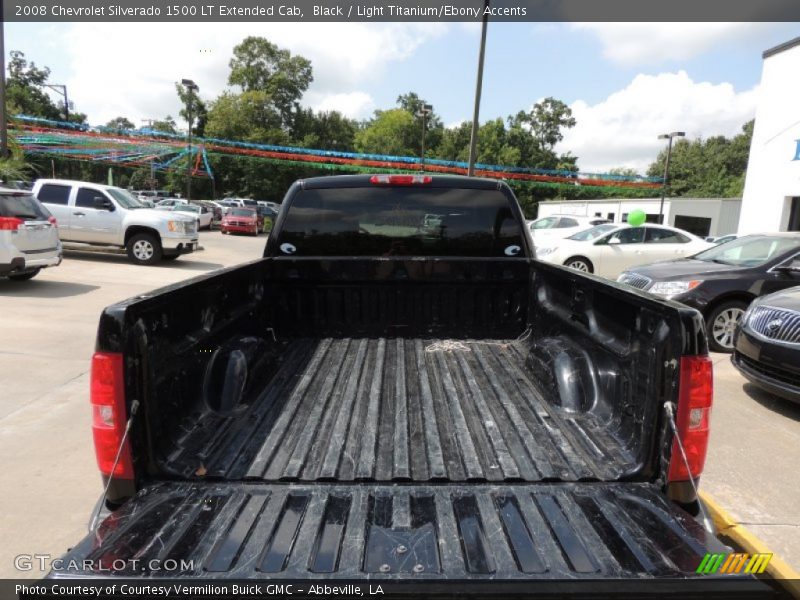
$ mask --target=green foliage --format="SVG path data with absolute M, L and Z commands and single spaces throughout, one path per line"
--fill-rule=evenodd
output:
M 175 89 L 183 107 L 178 115 L 183 118 L 192 129 L 194 135 L 203 137 L 208 116 L 208 111 L 206 105 L 199 97 L 195 91 L 191 91 L 181 84 L 175 83 Z M 191 124 L 189 118 L 190 114 L 189 109 L 191 105 Z
M 11 50 L 6 87 L 6 93 L 7 109 L 9 114 L 21 114 L 55 120 L 63 118 L 62 110 L 54 104 L 44 87 L 50 74 L 50 69 L 46 67 L 39 69 L 34 62 L 28 62 L 23 52 Z
M 123 116 L 119 116 L 107 122 L 105 126 L 109 128 L 120 130 L 131 130 L 135 128 L 134 123 L 130 121 L 130 120 Z
M 681 139 L 674 143 L 670 160 L 667 194 L 671 196 L 698 197 L 740 197 L 742 194 L 753 128 L 753 120 L 742 126 L 742 132 L 731 138 L 716 136 L 704 140 L 699 138 L 695 140 Z M 662 177 L 667 153 L 665 148 L 648 170 L 648 175 Z
M 347 118 L 337 111 L 315 113 L 312 109 L 299 109 L 295 116 L 291 132 L 291 139 L 302 147 L 332 150 L 351 151 L 354 147 L 356 133 L 359 125 L 353 120 Z
M 367 127 L 357 132 L 355 136 L 355 148 L 357 152 L 396 155 L 414 155 L 415 139 L 420 133 L 415 134 L 415 118 L 407 111 L 401 108 L 383 111 L 376 111 L 374 118 Z
M 243 92 L 259 91 L 264 93 L 281 116 L 284 124 L 290 125 L 293 112 L 298 106 L 299 100 L 313 80 L 311 61 L 301 56 L 292 56 L 288 50 L 282 49 L 262 37 L 249 36 L 234 48 L 233 57 L 229 62 L 230 72 L 228 83 L 240 87 Z
M 174 119 L 171 115 L 167 115 L 164 119 L 160 120 L 155 120 L 150 124 L 149 128 L 156 131 L 173 134 L 177 134 L 177 125 Z
M 287 144 L 290 138 L 282 126 L 281 114 L 275 109 L 268 93 L 262 90 L 251 90 L 237 94 L 227 90 L 211 104 L 204 133 L 209 137 L 229 139 L 260 143 L 275 144 Z

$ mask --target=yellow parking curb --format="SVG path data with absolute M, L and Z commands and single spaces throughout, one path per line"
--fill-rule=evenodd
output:
M 708 510 L 709 515 L 721 536 L 728 538 L 750 554 L 763 553 L 772 553 L 773 555 L 766 570 L 767 574 L 775 580 L 782 580 L 778 583 L 795 598 L 800 598 L 800 574 L 769 549 L 763 541 L 738 522 L 706 492 L 700 492 L 700 497 Z

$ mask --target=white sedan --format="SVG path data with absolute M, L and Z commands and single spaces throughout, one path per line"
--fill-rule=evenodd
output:
M 647 224 L 643 226 L 618 225 L 609 230 L 607 225 L 601 225 L 578 233 L 565 239 L 551 240 L 537 246 L 535 251 L 537 259 L 614 279 L 623 271 L 631 267 L 654 262 L 685 257 L 709 248 L 712 244 L 688 232 L 665 225 Z
M 211 229 L 212 225 L 213 213 L 207 207 L 184 203 L 171 206 L 158 204 L 155 209 L 159 210 L 179 212 L 185 214 L 193 216 L 197 219 L 198 225 L 198 229 Z

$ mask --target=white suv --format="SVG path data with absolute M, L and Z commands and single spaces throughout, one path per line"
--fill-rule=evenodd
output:
M 0 275 L 13 280 L 28 280 L 37 275 L 42 268 L 60 265 L 62 258 L 62 248 L 58 235 L 55 218 L 37 200 L 30 192 L 0 188 Z
M 163 258 L 169 260 L 198 249 L 197 220 L 189 215 L 146 208 L 128 191 L 117 187 L 78 181 L 51 179 L 40 179 L 34 184 L 33 193 L 53 214 L 58 221 L 61 241 L 125 248 L 129 259 L 136 264 L 154 264 Z

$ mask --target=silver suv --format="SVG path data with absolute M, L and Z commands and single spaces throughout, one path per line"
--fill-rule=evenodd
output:
M 0 188 L 0 275 L 13 280 L 28 280 L 37 275 L 42 268 L 60 265 L 62 258 L 62 247 L 59 238 L 55 219 L 39 201 L 29 192 L 19 190 Z

